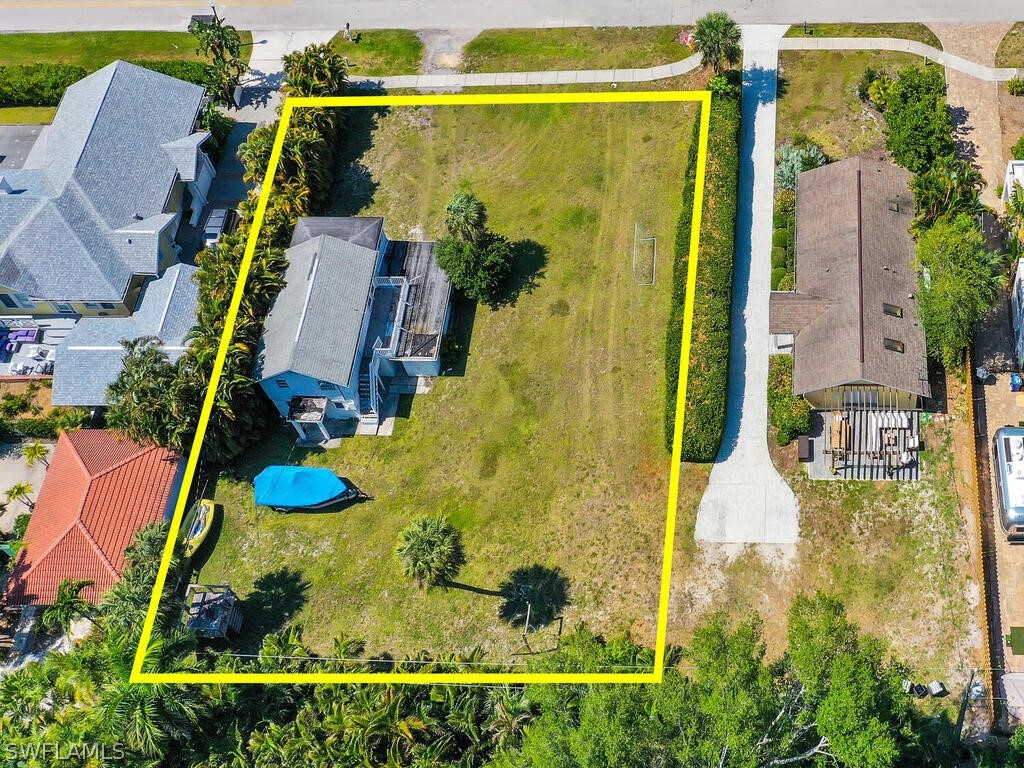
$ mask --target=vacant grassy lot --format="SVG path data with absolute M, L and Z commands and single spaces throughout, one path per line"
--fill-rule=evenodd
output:
M 498 29 L 484 31 L 464 48 L 462 68 L 465 73 L 586 69 L 640 68 L 665 64 L 684 59 L 692 54 L 692 49 L 677 40 L 688 30 L 677 25 L 645 28 L 600 28 Z
M 293 453 L 288 432 L 239 468 L 240 480 L 220 479 L 215 496 L 226 508 L 225 523 L 201 579 L 228 583 L 251 600 L 247 613 L 251 639 L 291 618 L 305 623 L 307 640 L 322 651 L 342 632 L 367 639 L 369 651 L 453 650 L 482 645 L 493 659 L 506 659 L 522 645 L 519 630 L 500 618 L 503 584 L 518 570 L 530 582 L 558 570 L 570 591 L 564 626 L 584 620 L 602 631 L 633 630 L 644 642 L 653 642 L 670 462 L 663 443 L 663 347 L 669 304 L 668 255 L 681 199 L 680 185 L 696 109 L 693 105 L 558 105 L 399 109 L 376 119 L 371 148 L 343 168 L 336 212 L 384 215 L 389 236 L 438 237 L 446 199 L 463 184 L 487 203 L 492 227 L 519 242 L 517 300 L 498 310 L 460 307 L 454 323 L 469 355 L 452 376 L 436 380 L 433 391 L 406 402 L 393 437 L 348 439 L 340 448 L 314 454 Z M 247 479 L 268 463 L 285 459 L 332 467 L 375 498 L 339 513 L 279 515 L 253 506 Z M 464 587 L 423 592 L 403 580 L 392 552 L 400 530 L 417 515 L 444 512 L 463 532 L 469 561 L 458 579 Z M 631 269 L 634 223 L 641 222 L 657 236 L 662 261 L 656 287 L 639 287 Z M 557 620 L 530 642 L 542 648 L 554 641 Z M 533 604 L 535 620 L 546 605 L 539 597 Z
M 90 71 L 98 69 L 117 59 L 200 60 L 195 50 L 195 37 L 185 32 L 128 31 L 124 32 L 74 32 L 38 34 L 32 33 L 16 33 L 0 35 L 0 65 L 16 65 L 43 62 L 65 63 L 82 66 Z M 251 33 L 243 31 L 241 35 L 244 43 L 251 43 Z
M 1017 22 L 1003 39 L 996 53 L 995 65 L 999 67 L 1024 67 L 1024 22 Z
M 941 43 L 935 34 L 924 24 L 914 23 L 889 23 L 867 24 L 839 23 L 837 24 L 814 24 L 808 25 L 814 37 L 887 37 L 914 40 L 942 49 Z M 793 25 L 786 33 L 785 37 L 804 37 L 805 33 L 802 25 Z
M 349 58 L 351 76 L 366 76 L 416 74 L 420 72 L 424 51 L 423 43 L 412 30 L 360 30 L 355 33 L 353 41 L 346 40 L 341 32 L 331 40 L 331 45 L 339 53 Z
M 0 109 L 0 125 L 37 124 L 46 124 L 52 122 L 56 107 L 6 107 Z
M 892 71 L 907 66 L 921 63 L 921 58 L 907 53 L 831 51 L 781 51 L 780 56 L 780 94 L 777 116 L 777 141 L 779 145 L 791 141 L 796 134 L 802 133 L 821 146 L 830 158 L 840 160 L 881 146 L 884 141 L 880 116 L 859 100 L 857 92 L 858 83 L 866 67 Z

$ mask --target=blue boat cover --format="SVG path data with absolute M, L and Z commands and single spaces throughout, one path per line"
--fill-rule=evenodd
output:
M 342 495 L 349 487 L 329 469 L 297 466 L 269 466 L 254 479 L 255 502 L 260 505 L 275 507 L 292 507 L 299 508 L 321 504 Z

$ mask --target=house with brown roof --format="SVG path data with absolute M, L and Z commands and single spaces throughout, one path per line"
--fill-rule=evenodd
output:
M 814 409 L 872 408 L 890 410 L 918 410 L 931 395 L 924 334 L 916 312 L 917 275 L 913 267 L 914 244 L 908 230 L 914 213 L 909 172 L 891 163 L 863 157 L 855 157 L 801 173 L 797 179 L 795 291 L 772 293 L 769 324 L 777 349 L 792 346 L 794 393 L 805 397 Z
M 5 594 L 7 605 L 51 605 L 61 582 L 66 579 L 93 581 L 80 595 L 94 603 L 118 580 L 125 565 L 124 552 L 140 529 L 170 516 L 180 486 L 184 461 L 167 449 L 142 445 L 108 430 L 84 430 L 61 433 L 34 509 Z

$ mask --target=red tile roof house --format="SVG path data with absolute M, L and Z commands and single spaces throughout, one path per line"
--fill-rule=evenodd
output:
M 3 601 L 12 606 L 51 605 L 61 582 L 66 579 L 94 581 L 80 594 L 95 604 L 118 579 L 125 565 L 124 550 L 130 545 L 137 530 L 171 516 L 181 483 L 184 461 L 167 449 L 141 445 L 108 430 L 84 430 L 61 433 L 25 535 L 26 544 L 20 551 Z

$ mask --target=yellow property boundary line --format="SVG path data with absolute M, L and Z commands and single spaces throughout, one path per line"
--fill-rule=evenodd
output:
M 658 92 L 564 93 L 510 93 L 435 95 L 299 98 L 286 99 L 230 306 L 185 472 L 129 681 L 136 684 L 169 683 L 393 683 L 418 684 L 525 683 L 660 683 L 663 676 L 675 526 L 681 459 L 681 443 L 688 368 L 709 127 L 711 94 L 707 91 L 668 91 Z M 550 104 L 555 103 L 647 103 L 692 101 L 700 103 L 700 125 L 683 328 L 666 524 L 653 671 L 641 673 L 552 673 L 480 672 L 426 673 L 407 672 L 379 673 L 181 673 L 144 670 L 158 608 L 213 405 L 260 231 L 283 147 L 285 134 L 295 109 L 306 107 L 369 107 Z

